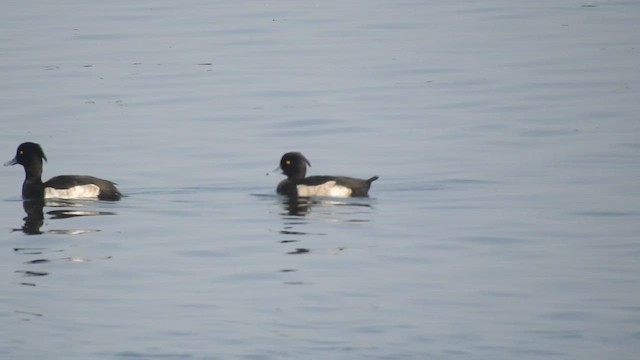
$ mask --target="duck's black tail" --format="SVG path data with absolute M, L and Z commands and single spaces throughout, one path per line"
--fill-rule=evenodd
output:
M 380 178 L 378 176 L 374 176 L 369 179 L 365 181 L 370 185 L 373 181 L 374 181 Z

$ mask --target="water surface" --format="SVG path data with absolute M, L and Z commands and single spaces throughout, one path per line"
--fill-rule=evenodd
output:
M 65 174 L 89 174 L 116 181 L 127 196 L 118 202 L 82 201 L 24 204 L 19 197 L 23 172 L 17 166 L 0 170 L 0 223 L 5 229 L 0 256 L 0 356 L 13 359 L 550 359 L 635 359 L 640 351 L 640 283 L 639 114 L 640 6 L 634 2 L 416 1 L 387 2 L 199 1 L 152 1 L 93 3 L 67 1 L 5 4 L 0 15 L 0 145 L 8 161 L 21 141 L 40 142 L 47 155 L 44 178 Z M 287 151 L 302 151 L 312 163 L 310 174 L 380 176 L 366 199 L 311 199 L 295 203 L 274 194 L 280 175 L 266 175 Z

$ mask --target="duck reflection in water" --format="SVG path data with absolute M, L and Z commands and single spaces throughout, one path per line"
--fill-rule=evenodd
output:
M 283 206 L 285 210 L 285 215 L 294 216 L 305 216 L 309 212 L 311 204 L 310 198 L 290 197 L 285 197 L 282 201 Z
M 362 213 L 354 209 L 359 208 L 374 208 L 367 199 L 363 200 L 349 199 L 344 199 L 338 200 L 334 198 L 302 197 L 282 197 L 281 203 L 285 211 L 281 214 L 285 216 L 296 216 L 300 217 L 308 215 L 314 209 L 322 209 L 322 213 L 333 213 L 337 215 L 344 213 L 343 215 L 354 215 Z M 347 221 L 356 221 L 354 220 L 344 220 Z
M 44 217 L 43 210 L 45 202 L 44 199 L 35 199 L 33 200 L 27 200 L 23 201 L 23 208 L 27 215 L 27 216 L 23 218 L 24 223 L 21 229 L 25 234 L 31 235 L 35 235 L 42 234 L 40 230 L 44 223 Z
M 113 215 L 117 214 L 113 212 L 72 209 L 84 206 L 83 204 L 70 201 L 46 201 L 42 199 L 23 200 L 23 208 L 27 216 L 23 218 L 24 224 L 20 229 L 14 229 L 14 231 L 21 231 L 28 235 L 37 235 L 45 233 L 60 234 L 80 234 L 90 232 L 96 232 L 100 230 L 88 229 L 70 229 L 42 231 L 41 228 L 44 224 L 44 206 L 59 207 L 68 207 L 65 209 L 50 210 L 45 214 L 51 215 L 50 219 L 63 219 L 81 216 Z

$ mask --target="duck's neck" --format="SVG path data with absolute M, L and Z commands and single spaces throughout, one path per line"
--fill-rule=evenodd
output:
M 42 183 L 41 177 L 42 175 L 42 159 L 35 159 L 28 163 L 24 165 L 25 175 L 25 181 L 29 181 L 38 183 Z
M 41 178 L 42 172 L 42 160 L 33 160 L 28 164 L 24 165 L 25 173 L 25 178 L 22 189 L 22 195 L 23 199 L 40 199 L 44 198 L 44 188 L 43 183 Z
M 289 180 L 300 180 L 305 178 L 306 174 L 306 167 L 302 167 L 304 168 L 299 168 L 294 172 L 287 174 Z

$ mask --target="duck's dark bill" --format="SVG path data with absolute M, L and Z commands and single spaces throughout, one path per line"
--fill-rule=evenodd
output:
M 282 174 L 282 170 L 280 166 L 279 166 L 274 169 L 266 173 L 266 176 L 269 176 L 273 174 Z
M 4 166 L 11 166 L 17 164 L 17 159 L 14 157 L 13 159 L 4 163 Z

